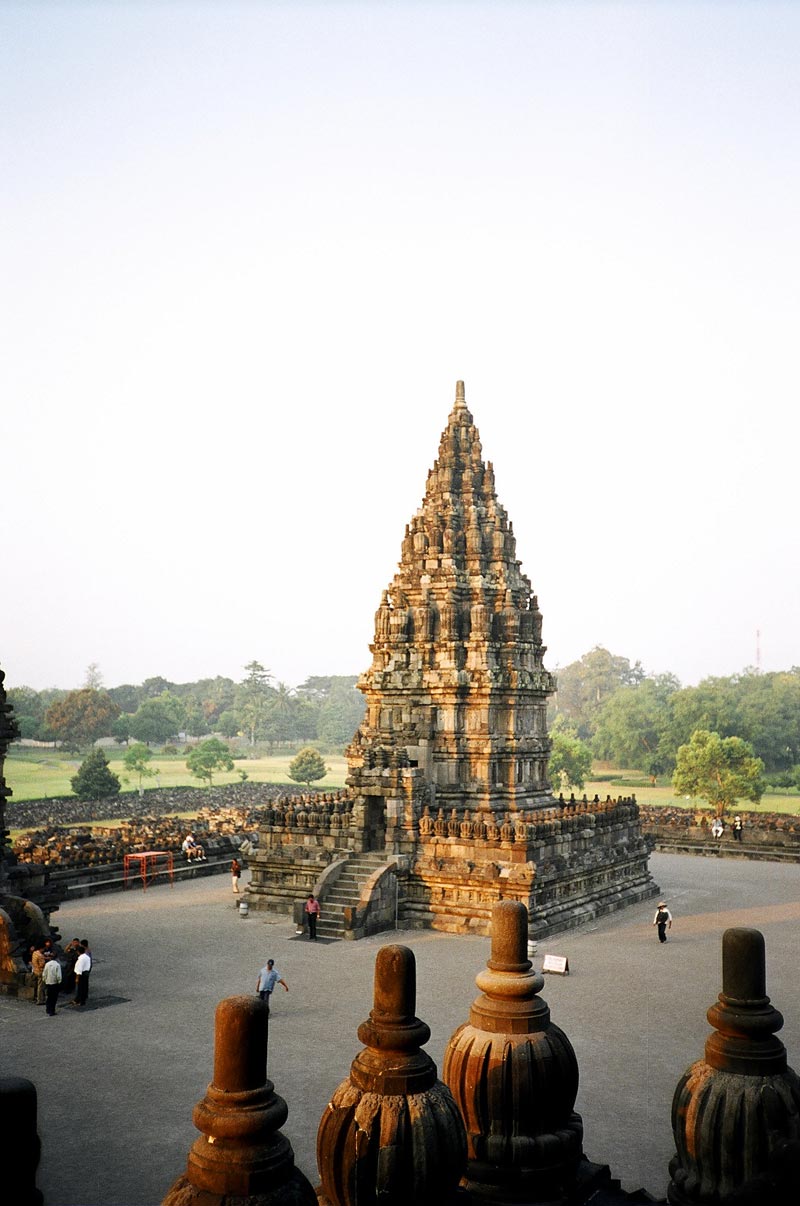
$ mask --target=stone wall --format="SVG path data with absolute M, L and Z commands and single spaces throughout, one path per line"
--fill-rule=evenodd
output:
M 721 839 L 715 839 L 711 833 L 713 814 L 708 811 L 640 806 L 642 829 L 650 848 L 666 852 L 692 853 L 710 857 L 733 857 L 782 861 L 800 861 L 800 816 L 765 812 L 739 812 L 743 822 L 743 834 L 741 843 L 734 838 L 732 826 L 733 814 L 725 816 L 725 830 Z

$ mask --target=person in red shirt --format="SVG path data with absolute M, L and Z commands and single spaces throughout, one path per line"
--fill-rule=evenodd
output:
M 317 936 L 316 929 L 317 923 L 320 913 L 320 906 L 318 900 L 311 894 L 309 894 L 304 907 L 307 921 L 310 940 L 316 940 Z

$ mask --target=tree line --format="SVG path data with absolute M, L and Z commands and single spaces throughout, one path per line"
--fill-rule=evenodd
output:
M 633 663 L 598 646 L 557 673 L 558 689 L 551 707 L 550 724 L 554 742 L 582 743 L 591 758 L 609 762 L 613 766 L 639 769 L 652 777 L 673 775 L 679 763 L 679 752 L 698 730 L 717 734 L 721 740 L 739 739 L 763 765 L 766 782 L 775 787 L 800 786 L 800 666 L 781 672 L 762 673 L 751 667 L 732 677 L 708 677 L 693 687 L 683 687 L 672 674 L 646 675 L 639 662 Z
M 100 738 L 113 737 L 123 744 L 133 740 L 147 745 L 160 744 L 182 737 L 201 738 L 213 733 L 228 738 L 239 736 L 250 745 L 264 744 L 271 748 L 314 741 L 332 749 L 343 748 L 351 739 L 364 714 L 364 699 L 356 688 L 357 676 L 314 676 L 295 689 L 273 679 L 272 673 L 256 660 L 244 667 L 245 674 L 240 682 L 221 676 L 178 685 L 162 677 L 147 678 L 142 684 L 104 688 L 97 666 L 89 666 L 83 686 L 69 691 L 51 689 L 38 692 L 26 686 L 10 688 L 7 693 L 23 738 L 60 743 L 75 749 L 85 748 Z

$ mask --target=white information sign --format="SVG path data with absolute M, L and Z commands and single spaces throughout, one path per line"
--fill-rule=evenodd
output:
M 562 957 L 550 954 L 546 954 L 544 958 L 542 969 L 543 973 L 551 973 L 565 975 L 569 974 L 569 965 L 567 957 Z

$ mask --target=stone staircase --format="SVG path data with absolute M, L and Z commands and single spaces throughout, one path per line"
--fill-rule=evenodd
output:
M 329 939 L 340 939 L 344 937 L 344 910 L 348 907 L 354 908 L 358 905 L 363 887 L 375 871 L 386 864 L 390 857 L 384 852 L 352 855 L 332 886 L 325 888 L 321 903 L 321 915 L 317 927 L 318 937 Z

